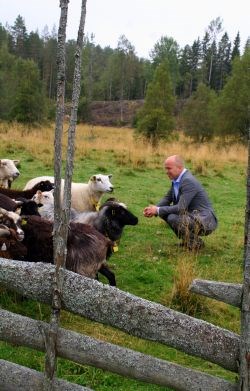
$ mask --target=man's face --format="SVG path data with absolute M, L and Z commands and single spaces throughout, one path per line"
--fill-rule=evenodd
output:
M 170 180 L 174 180 L 178 178 L 183 169 L 184 168 L 176 164 L 174 160 L 170 159 L 168 161 L 168 158 L 165 162 L 164 166 L 166 171 L 166 173 Z

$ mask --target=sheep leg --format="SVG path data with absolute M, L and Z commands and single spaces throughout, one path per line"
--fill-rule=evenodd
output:
M 116 286 L 115 274 L 109 269 L 107 265 L 102 265 L 98 272 L 99 272 L 103 275 L 108 279 L 110 285 L 112 286 Z

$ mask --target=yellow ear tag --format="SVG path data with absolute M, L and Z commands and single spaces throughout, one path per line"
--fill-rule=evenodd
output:
M 114 244 L 113 248 L 113 252 L 117 252 L 118 251 L 118 247 L 117 244 Z
M 98 202 L 95 207 L 96 211 L 99 211 L 100 207 L 100 203 Z
M 27 224 L 27 220 L 23 219 L 21 221 L 21 225 L 26 225 Z

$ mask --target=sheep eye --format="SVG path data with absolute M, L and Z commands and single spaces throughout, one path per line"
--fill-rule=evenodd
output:
M 100 183 L 101 179 L 102 178 L 97 178 L 97 182 L 98 180 Z

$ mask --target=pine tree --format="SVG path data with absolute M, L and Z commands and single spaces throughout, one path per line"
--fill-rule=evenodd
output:
M 190 97 L 193 91 L 196 90 L 199 81 L 200 75 L 201 48 L 201 43 L 199 39 L 194 41 L 192 46 L 186 45 L 183 50 L 181 56 L 179 60 L 179 67 L 181 79 L 179 86 L 179 90 L 184 98 Z
M 26 58 L 27 56 L 27 51 L 26 47 L 27 41 L 27 31 L 24 18 L 22 16 L 18 15 L 15 21 L 13 26 L 11 28 L 11 33 L 13 40 L 13 54 L 14 54 L 19 57 Z
M 185 45 L 185 47 L 180 51 L 179 65 L 180 79 L 178 85 L 177 92 L 178 96 L 185 98 L 190 96 L 190 91 L 192 88 L 192 83 L 191 66 L 190 62 L 191 54 L 191 48 L 189 45 Z
M 7 46 L 8 40 L 8 35 L 7 30 L 3 27 L 1 23 L 0 24 L 0 47 L 4 46 L 2 45 Z
M 162 36 L 159 41 L 155 44 L 153 49 L 150 53 L 150 56 L 153 62 L 154 69 L 160 64 L 164 62 L 168 62 L 168 66 L 171 77 L 173 87 L 173 91 L 175 92 L 180 79 L 179 70 L 179 59 L 180 49 L 177 43 L 172 37 Z
M 190 136 L 194 141 L 198 142 L 202 142 L 210 140 L 214 134 L 214 125 L 215 121 L 214 114 L 214 110 L 216 103 L 216 95 L 214 91 L 202 83 L 198 87 L 196 92 L 189 98 L 185 104 L 182 114 L 182 122 L 184 130 L 187 136 Z
M 15 81 L 13 75 L 13 70 L 16 59 L 14 55 L 10 54 L 7 47 L 7 42 L 0 47 L 0 87 L 1 85 L 0 92 L 0 117 L 3 121 L 8 119 L 12 104 L 15 97 Z
M 216 70 L 215 89 L 216 91 L 222 90 L 228 76 L 229 76 L 231 68 L 231 59 L 230 61 L 231 53 L 231 44 L 227 33 L 225 33 L 222 37 L 220 42 L 219 42 L 217 58 L 216 64 L 217 64 Z
M 57 67 L 56 62 L 57 44 L 57 40 L 56 36 L 52 35 L 46 37 L 43 43 L 43 49 L 42 68 L 41 72 L 44 85 L 46 93 L 49 99 L 56 99 L 56 81 Z
M 13 100 L 10 115 L 11 120 L 15 119 L 16 121 L 31 124 L 37 123 L 41 123 L 45 119 L 46 113 L 45 95 L 44 95 L 37 65 L 31 60 L 25 60 L 18 58 L 15 63 L 14 71 L 14 75 L 16 84 L 15 89 L 15 96 Z
M 199 82 L 200 77 L 199 70 L 201 59 L 201 43 L 199 38 L 196 40 L 195 40 L 192 46 L 191 57 L 190 62 L 191 60 L 191 67 L 192 83 L 190 91 L 191 93 L 196 90 Z
M 203 38 L 202 43 L 202 54 L 201 73 L 201 82 L 207 85 L 208 83 L 209 68 L 210 60 L 210 46 L 209 41 L 210 43 L 210 38 L 208 32 L 206 32 Z
M 240 55 L 240 36 L 239 32 L 238 32 L 234 41 L 233 46 L 231 57 L 231 60 L 234 60 L 235 57 L 239 57 Z
M 250 49 L 246 49 L 243 57 L 236 57 L 233 62 L 232 74 L 224 88 L 219 98 L 218 111 L 218 132 L 223 135 L 230 135 L 241 139 L 242 140 L 247 140 L 250 126 L 250 114 L 249 110 L 250 94 Z
M 26 48 L 27 59 L 32 59 L 39 67 L 41 70 L 42 60 L 43 42 L 41 38 L 39 36 L 38 32 L 34 32 L 32 30 L 28 36 L 27 35 Z
M 155 71 L 153 80 L 149 85 L 146 93 L 145 102 L 143 108 L 138 112 L 137 133 L 142 135 L 146 139 L 154 146 L 156 146 L 160 139 L 167 139 L 174 128 L 174 121 L 173 112 L 175 104 L 175 99 L 173 95 L 172 85 L 168 65 L 165 61 L 157 67 Z
M 66 49 L 66 70 L 65 68 L 66 78 L 67 82 L 65 86 L 65 99 L 66 101 L 70 101 L 72 97 L 73 82 L 74 72 L 75 63 L 75 59 L 76 41 L 72 39 L 67 41 L 65 49 Z

